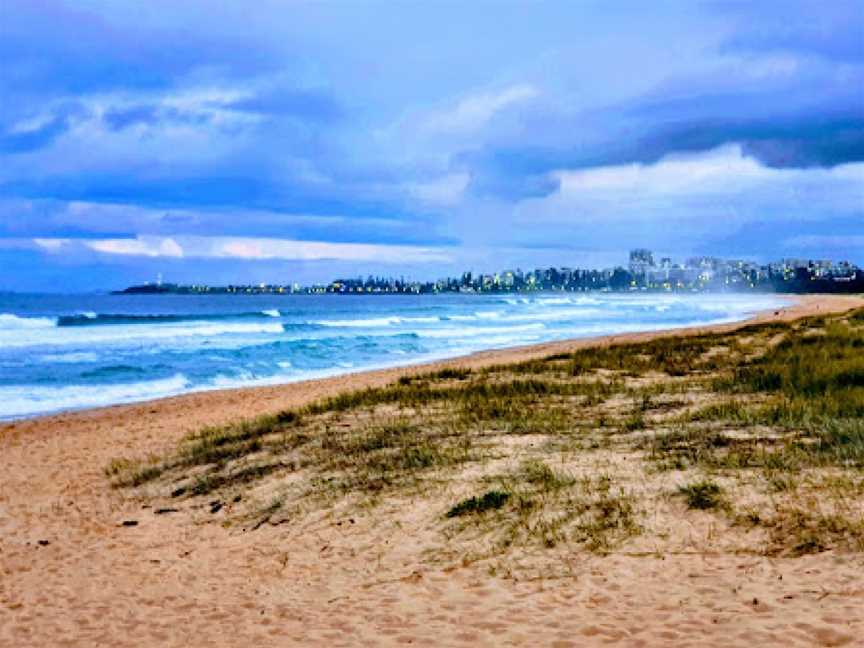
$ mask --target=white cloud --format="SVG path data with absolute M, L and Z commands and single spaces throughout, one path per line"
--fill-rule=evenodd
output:
M 559 190 L 547 197 L 526 202 L 519 210 L 527 218 L 555 221 L 578 219 L 586 220 L 645 221 L 664 217 L 709 222 L 721 214 L 782 220 L 793 215 L 800 219 L 819 219 L 825 211 L 840 213 L 860 213 L 864 204 L 864 163 L 851 163 L 830 168 L 772 168 L 745 154 L 739 144 L 729 144 L 702 153 L 669 155 L 652 164 L 626 164 L 575 170 L 561 170 L 551 174 L 559 183 Z
M 260 238 L 215 237 L 206 239 L 197 239 L 193 254 L 209 257 L 222 258 L 236 258 L 254 260 L 275 259 L 298 260 L 320 260 L 329 259 L 349 261 L 404 262 L 439 262 L 448 260 L 447 256 L 433 249 L 409 246 L 345 243 L 336 243 Z
M 576 171 L 560 171 L 555 174 L 561 183 L 559 192 L 563 195 L 596 191 L 635 192 L 647 195 L 677 195 L 697 193 L 728 193 L 758 186 L 794 182 L 804 184 L 848 181 L 855 183 L 864 183 L 864 163 L 842 164 L 831 169 L 795 168 L 788 169 L 767 167 L 753 157 L 745 156 L 740 144 L 728 144 L 702 153 L 669 155 L 652 164 L 636 164 L 601 167 Z
M 50 252 L 57 252 L 70 242 L 68 239 L 51 238 L 37 238 L 33 239 L 33 243 L 44 250 Z
M 601 167 L 572 171 L 559 171 L 553 175 L 561 182 L 559 192 L 562 196 L 609 192 L 637 192 L 641 194 L 664 195 L 686 194 L 696 191 L 703 192 L 728 191 L 731 184 L 738 186 L 770 180 L 783 172 L 762 166 L 757 160 L 744 156 L 739 144 L 723 146 L 700 154 L 670 155 L 653 164 L 632 164 Z
M 56 118 L 49 112 L 44 112 L 13 124 L 7 129 L 8 134 L 19 135 L 33 133 L 50 124 Z
M 133 239 L 109 239 L 84 241 L 84 245 L 95 252 L 112 255 L 183 258 L 184 250 L 173 238 L 150 236 Z
M 435 132 L 463 132 L 475 130 L 483 126 L 488 122 L 498 113 L 516 104 L 524 102 L 536 97 L 540 94 L 537 88 L 529 84 L 517 84 L 496 92 L 480 93 L 468 96 L 459 101 L 454 107 L 428 115 L 423 125 L 424 130 Z
M 385 263 L 446 263 L 452 260 L 447 252 L 433 248 L 403 245 L 388 245 L 353 243 L 335 243 L 268 238 L 233 237 L 179 236 L 171 237 L 142 236 L 132 239 L 94 239 L 82 240 L 34 238 L 31 242 L 46 252 L 56 253 L 82 249 L 110 256 L 137 256 L 141 257 L 257 260 L 302 260 L 306 261 L 327 260 Z
M 232 110 L 231 103 L 254 96 L 251 91 L 234 88 L 204 87 L 194 87 L 161 93 L 119 93 L 95 95 L 83 101 L 91 114 L 100 119 L 112 111 L 134 110 L 143 106 L 150 107 L 156 112 L 170 119 L 160 119 L 151 124 L 138 124 L 136 128 L 140 131 L 156 132 L 161 130 L 180 129 L 200 130 L 202 124 L 208 123 L 238 127 L 257 123 L 261 121 L 259 117 L 242 111 Z M 191 125 L 183 126 L 171 125 L 171 111 L 185 118 Z M 98 123 L 95 128 L 102 128 Z

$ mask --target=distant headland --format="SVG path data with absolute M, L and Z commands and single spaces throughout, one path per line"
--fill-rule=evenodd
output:
M 148 283 L 132 286 L 113 293 L 130 295 L 159 294 L 203 295 L 208 294 L 407 294 L 472 293 L 510 293 L 544 291 L 584 292 L 589 291 L 621 292 L 642 291 L 669 292 L 719 292 L 838 293 L 864 293 L 864 270 L 849 261 L 787 259 L 762 265 L 750 261 L 732 260 L 704 256 L 688 258 L 684 263 L 673 263 L 669 257 L 661 258 L 658 263 L 649 249 L 631 250 L 628 265 L 605 269 L 589 269 L 562 267 L 539 268 L 534 270 L 506 270 L 492 274 L 476 274 L 465 271 L 461 276 L 423 282 L 392 277 L 340 278 L 327 283 L 302 286 L 296 283 L 216 286 L 202 284 Z

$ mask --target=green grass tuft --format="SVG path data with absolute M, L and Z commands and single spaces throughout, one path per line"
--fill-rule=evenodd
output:
M 510 498 L 510 493 L 498 490 L 490 490 L 479 497 L 473 496 L 462 501 L 455 505 L 446 513 L 446 517 L 451 518 L 472 514 L 479 514 L 484 512 L 501 508 Z
M 718 484 L 708 481 L 701 481 L 679 487 L 678 492 L 685 497 L 689 508 L 701 510 L 714 509 L 720 507 L 723 503 L 723 490 Z

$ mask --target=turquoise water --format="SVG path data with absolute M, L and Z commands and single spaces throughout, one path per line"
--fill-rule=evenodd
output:
M 695 295 L 546 293 L 526 295 L 347 296 L 0 295 L 0 418 L 8 419 L 71 409 L 137 401 L 201 390 L 272 384 L 457 356 L 476 351 L 562 339 L 740 320 L 757 311 L 785 303 L 775 295 Z

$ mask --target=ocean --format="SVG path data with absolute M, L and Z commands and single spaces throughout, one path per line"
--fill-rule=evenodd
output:
M 777 295 L 700 294 L 696 295 L 584 293 L 534 293 L 530 294 L 456 294 L 406 296 L 268 295 L 231 296 L 141 295 L 42 295 L 0 294 L 0 419 L 12 419 L 66 410 L 132 402 L 202 390 L 276 384 L 367 369 L 390 367 L 463 355 L 476 351 L 563 339 L 741 320 L 759 310 L 781 306 L 787 302 Z

